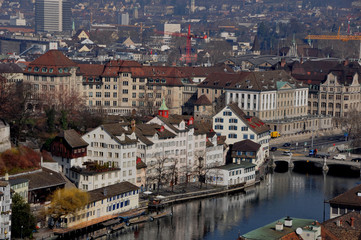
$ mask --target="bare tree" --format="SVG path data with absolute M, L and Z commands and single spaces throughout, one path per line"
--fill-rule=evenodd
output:
M 206 163 L 205 153 L 197 153 L 195 157 L 195 163 L 193 167 L 193 173 L 198 179 L 199 184 L 200 182 L 200 188 L 202 188 L 202 184 L 205 183 L 206 176 L 210 169 L 210 168 Z
M 171 187 L 171 190 L 173 193 L 174 189 L 174 185 L 176 185 L 178 181 L 178 167 L 179 159 L 177 158 L 172 158 L 171 160 L 170 158 L 171 165 L 169 167 L 169 175 Z
M 150 181 L 156 184 L 157 188 L 157 193 L 159 193 L 159 190 L 160 188 L 168 178 L 169 174 L 169 173 L 165 167 L 165 163 L 166 163 L 168 159 L 167 157 L 159 156 L 158 156 L 154 162 L 154 163 L 150 165 L 150 168 L 148 172 L 151 175 L 147 176 L 149 177 L 148 181 Z
M 361 145 L 361 137 L 360 139 L 361 133 L 361 121 L 360 123 L 361 116 L 361 112 L 355 109 L 350 109 L 346 116 L 334 119 L 336 126 L 340 126 L 342 130 L 346 132 L 348 136 L 348 140 L 351 141 L 351 145 L 354 147 L 360 147 Z

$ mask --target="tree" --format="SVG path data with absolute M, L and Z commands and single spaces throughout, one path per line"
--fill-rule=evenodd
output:
M 354 147 L 360 147 L 361 145 L 361 137 L 360 139 L 361 133 L 361 125 L 360 121 L 361 117 L 361 112 L 355 109 L 350 109 L 344 117 L 339 117 L 341 118 L 334 119 L 336 126 L 339 126 L 344 132 L 348 134 L 348 140 L 351 141 L 351 145 Z
M 55 225 L 59 220 L 63 216 L 71 215 L 76 216 L 78 210 L 88 204 L 89 198 L 88 193 L 83 191 L 76 188 L 62 188 L 64 189 L 59 189 L 54 192 L 50 197 L 51 203 L 47 210 L 47 215 L 53 218 Z
M 178 167 L 179 159 L 177 158 L 172 158 L 174 159 L 170 159 L 171 163 L 171 165 L 169 167 L 169 173 L 171 188 L 172 193 L 174 190 L 174 185 L 176 185 L 178 181 Z
M 195 155 L 196 161 L 195 159 L 195 164 L 193 168 L 193 173 L 198 179 L 199 184 L 200 182 L 200 188 L 202 188 L 202 184 L 205 183 L 206 175 L 207 174 L 209 170 L 209 165 L 208 167 L 206 163 L 205 154 L 203 153 L 199 153 Z
M 12 215 L 11 219 L 12 223 L 11 228 L 12 233 L 12 237 L 18 238 L 22 237 L 31 237 L 31 235 L 36 226 L 35 222 L 35 218 L 31 212 L 29 204 L 25 202 L 25 200 L 17 193 L 15 193 L 12 198 Z
M 155 159 L 157 160 L 152 164 L 151 165 L 150 169 L 148 170 L 149 176 L 148 176 L 150 181 L 154 182 L 157 186 L 157 193 L 159 193 L 159 190 L 160 188 L 166 180 L 168 180 L 169 173 L 165 167 L 165 163 L 167 162 L 168 158 L 166 157 L 159 156 Z

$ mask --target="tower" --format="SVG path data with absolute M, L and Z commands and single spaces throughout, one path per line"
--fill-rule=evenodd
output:
M 193 13 L 194 13 L 195 9 L 195 0 L 191 0 L 190 12 Z
M 158 111 L 158 115 L 164 117 L 164 118 L 168 118 L 169 116 L 169 110 L 167 106 L 166 105 L 164 97 L 161 105 Z
M 35 0 L 35 28 L 37 32 L 56 32 L 71 31 L 72 27 L 71 18 L 71 5 L 70 0 Z

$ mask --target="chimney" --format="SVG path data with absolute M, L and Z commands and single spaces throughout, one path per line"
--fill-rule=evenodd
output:
M 283 231 L 283 224 L 279 221 L 278 221 L 275 226 L 276 231 Z
M 285 227 L 292 227 L 292 221 L 293 219 L 288 216 L 286 217 L 288 218 L 286 218 L 284 223 Z
M 133 118 L 131 121 L 131 129 L 133 133 L 135 131 L 136 123 L 136 122 Z
M 8 181 L 9 179 L 9 175 L 7 171 L 5 174 L 5 181 Z
M 285 58 L 282 58 L 281 61 L 281 67 L 284 67 L 286 64 Z
M 355 218 L 353 217 L 350 218 L 351 222 L 351 227 L 354 228 L 354 222 Z
M 342 219 L 338 219 L 336 222 L 336 225 L 339 227 L 343 226 L 342 225 Z

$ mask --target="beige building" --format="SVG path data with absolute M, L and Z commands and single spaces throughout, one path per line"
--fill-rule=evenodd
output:
M 66 228 L 73 227 L 81 223 L 92 221 L 93 225 L 98 220 L 100 222 L 117 217 L 120 213 L 128 211 L 132 209 L 138 208 L 139 200 L 139 188 L 136 186 L 128 182 L 123 182 L 93 190 L 88 192 L 89 196 L 89 203 L 84 207 L 77 212 L 77 214 L 63 217 L 62 226 Z
M 314 89 L 310 87 L 310 93 L 308 105 L 309 109 L 307 113 L 315 115 L 326 115 L 334 117 L 340 117 L 347 116 L 348 112 L 357 110 L 358 112 L 361 108 L 361 94 L 361 88 L 359 78 L 359 74 L 355 73 L 351 75 L 345 75 L 338 71 L 332 71 L 327 75 L 327 79 Z

